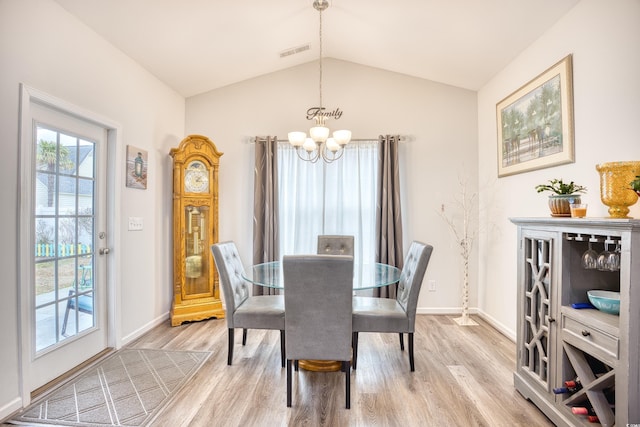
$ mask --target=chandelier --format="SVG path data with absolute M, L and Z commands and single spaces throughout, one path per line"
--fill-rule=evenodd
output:
M 344 146 L 350 142 L 351 138 L 351 131 L 347 130 L 337 130 L 333 132 L 332 137 L 329 137 L 330 130 L 326 125 L 326 117 L 323 106 L 322 96 L 322 12 L 329 7 L 328 0 L 315 0 L 313 6 L 319 13 L 319 108 L 315 109 L 314 126 L 309 129 L 309 138 L 305 132 L 298 131 L 288 132 L 288 141 L 296 150 L 297 155 L 300 159 L 314 163 L 321 158 L 328 164 L 340 158 L 344 152 Z

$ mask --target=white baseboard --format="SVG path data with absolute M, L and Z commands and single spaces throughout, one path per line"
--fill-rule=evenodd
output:
M 516 341 L 516 336 L 515 332 L 507 327 L 485 312 L 480 310 L 476 307 L 472 308 L 469 308 L 469 313 L 477 315 L 510 340 L 515 343 Z M 446 315 L 459 315 L 463 310 L 459 307 L 436 307 L 424 308 L 417 308 L 417 314 Z
M 488 323 L 506 337 L 515 343 L 516 341 L 516 335 L 514 331 L 508 328 L 503 324 L 499 322 L 494 318 L 483 311 L 478 311 L 478 316 L 482 319 Z
M 169 320 L 169 312 L 165 312 L 165 313 L 149 322 L 133 332 L 132 333 L 122 337 L 122 344 L 125 345 L 130 342 L 131 342 L 140 337 L 155 327 L 164 322 Z
M 462 310 L 460 307 L 431 307 L 429 308 L 417 308 L 417 314 L 427 314 L 448 315 L 456 315 L 461 314 Z M 469 314 L 477 314 L 478 312 L 477 308 L 469 308 Z
M 22 408 L 22 401 L 21 397 L 17 397 L 8 403 L 0 408 L 0 421 L 7 419 L 15 413 Z

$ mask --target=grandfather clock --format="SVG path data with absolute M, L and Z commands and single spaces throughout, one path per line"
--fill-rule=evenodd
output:
M 196 321 L 214 317 L 223 318 L 224 312 L 220 298 L 219 283 L 210 249 L 211 244 L 218 242 L 218 177 L 219 159 L 222 155 L 211 140 L 202 135 L 189 135 L 181 141 L 178 148 L 171 149 L 170 154 L 173 159 L 173 251 L 174 257 L 173 268 L 174 274 L 173 291 L 174 295 L 171 311 L 171 325 L 176 326 L 186 321 Z

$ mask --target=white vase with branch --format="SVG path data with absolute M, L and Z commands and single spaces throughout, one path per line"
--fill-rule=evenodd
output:
M 459 325 L 476 325 L 478 324 L 469 317 L 469 290 L 470 284 L 469 269 L 470 257 L 474 242 L 477 236 L 477 228 L 474 221 L 474 213 L 477 200 L 477 192 L 468 192 L 467 182 L 460 180 L 461 194 L 455 198 L 451 210 L 451 216 L 443 203 L 441 206 L 440 215 L 446 222 L 453 234 L 461 254 L 463 271 L 462 298 L 461 317 L 454 319 Z

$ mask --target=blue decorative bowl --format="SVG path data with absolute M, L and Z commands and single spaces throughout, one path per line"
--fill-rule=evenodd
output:
M 620 292 L 607 291 L 603 290 L 591 290 L 587 292 L 589 301 L 599 310 L 611 314 L 619 314 L 620 308 Z

